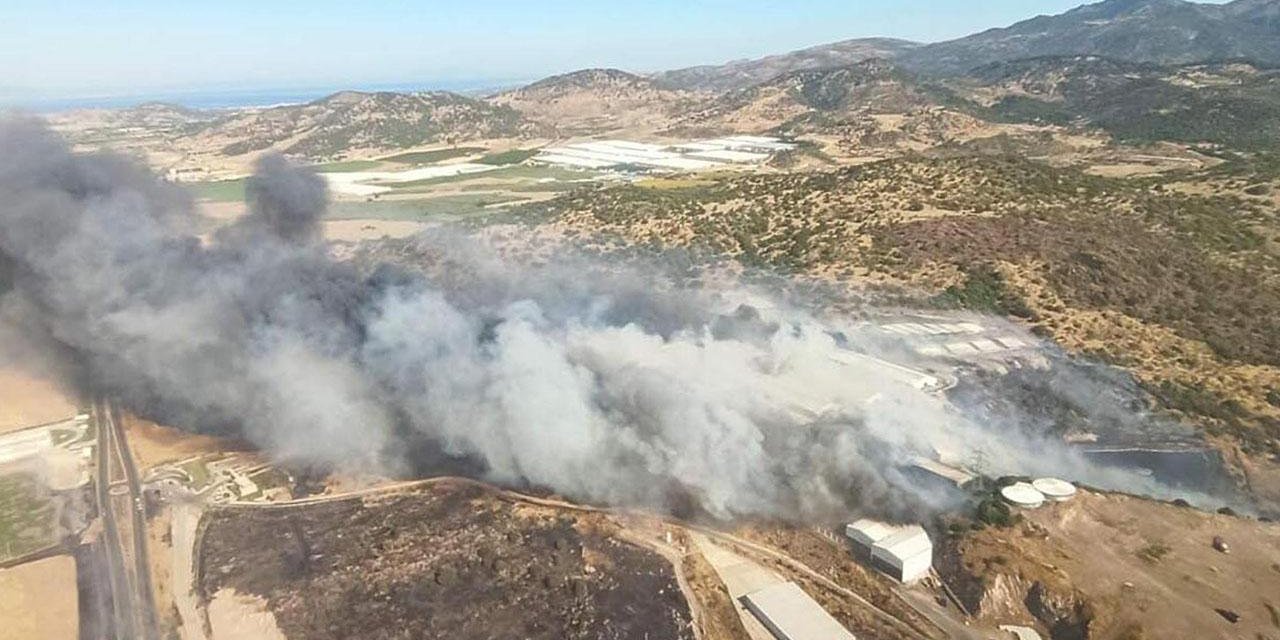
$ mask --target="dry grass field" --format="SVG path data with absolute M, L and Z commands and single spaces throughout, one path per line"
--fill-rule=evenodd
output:
M 79 639 L 78 602 L 75 561 L 71 556 L 63 555 L 20 565 L 9 569 L 0 569 L 0 640 L 75 640 Z
M 6 433 L 32 426 L 54 422 L 74 417 L 78 411 L 78 403 L 55 383 L 13 368 L 0 368 L 0 433 Z

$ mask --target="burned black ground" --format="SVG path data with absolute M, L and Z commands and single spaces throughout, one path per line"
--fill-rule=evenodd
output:
M 614 537 L 617 528 L 601 516 L 574 514 L 505 501 L 482 487 L 445 482 L 402 494 L 277 508 L 228 508 L 211 513 L 200 552 L 202 597 L 209 598 L 225 587 L 264 598 L 288 638 L 491 638 L 692 639 L 689 610 L 669 564 L 660 556 Z

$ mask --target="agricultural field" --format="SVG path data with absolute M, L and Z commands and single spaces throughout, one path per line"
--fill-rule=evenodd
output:
M 383 162 L 418 165 L 430 164 L 447 160 L 470 156 L 485 152 L 487 148 L 481 147 L 453 147 L 424 151 L 403 153 L 381 158 Z
M 319 173 L 337 173 L 346 172 L 367 171 L 377 169 L 383 166 L 383 162 L 376 160 L 353 160 L 349 161 L 341 161 L 312 165 L 312 168 Z
M 483 164 L 504 165 L 513 165 L 520 164 L 538 154 L 541 151 L 537 149 L 514 149 L 510 150 L 487 154 L 475 161 Z
M 56 542 L 54 538 L 56 527 L 56 511 L 45 489 L 34 476 L 17 473 L 0 476 L 0 561 L 17 558 L 44 548 Z
M 12 367 L 0 367 L 0 434 L 33 426 L 52 423 L 73 417 L 78 413 L 77 402 L 51 381 Z
M 517 188 L 552 191 L 565 184 L 578 184 L 596 179 L 601 176 L 600 172 L 575 170 L 549 166 L 529 165 L 515 165 L 476 174 L 460 174 L 392 184 L 397 193 L 424 193 L 433 191 L 440 187 L 455 187 L 459 190 L 468 190 L 481 187 L 490 188 Z
M 485 212 L 488 208 L 516 204 L 528 199 L 517 195 L 482 193 L 447 195 L 426 198 L 361 202 L 338 201 L 331 205 L 327 216 L 328 220 L 380 220 L 403 221 L 444 221 L 457 220 Z
M 0 570 L 0 640 L 76 640 L 79 636 L 79 603 L 75 560 L 66 554 Z
M 241 202 L 245 200 L 246 194 L 244 178 L 211 182 L 196 182 L 185 185 L 197 200 L 216 202 Z

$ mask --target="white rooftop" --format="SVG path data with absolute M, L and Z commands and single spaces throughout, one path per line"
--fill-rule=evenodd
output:
M 780 640 L 856 640 L 855 636 L 846 629 L 792 581 L 773 585 L 743 596 L 744 605 Z
M 942 462 L 921 456 L 912 457 L 911 463 L 912 465 L 942 478 L 949 480 L 958 486 L 962 486 L 974 479 L 974 476 L 962 469 L 948 465 Z
M 887 523 L 864 518 L 846 525 L 845 532 L 846 536 L 866 546 L 870 546 L 894 532 L 896 527 Z
M 881 555 L 890 556 L 901 559 L 910 558 L 922 553 L 932 552 L 932 544 L 926 531 L 919 525 L 909 525 L 898 529 L 880 540 L 875 545 L 875 549 Z

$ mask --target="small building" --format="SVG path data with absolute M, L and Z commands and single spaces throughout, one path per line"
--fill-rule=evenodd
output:
M 920 525 L 897 526 L 869 519 L 861 519 L 846 526 L 846 535 L 852 541 L 855 555 L 902 582 L 913 582 L 927 575 L 932 565 L 932 543 L 926 531 Z
M 741 598 L 744 605 L 769 631 L 777 640 L 856 640 L 855 636 L 846 629 L 797 585 L 791 581 L 772 585 L 746 595 Z
M 872 560 L 874 564 L 896 579 L 904 583 L 914 582 L 926 576 L 932 568 L 932 543 L 926 531 L 920 525 L 912 525 L 899 529 L 876 543 L 872 550 Z
M 962 489 L 976 478 L 975 476 L 964 469 L 922 456 L 916 456 L 911 459 L 909 468 L 913 469 L 919 476 L 926 477 L 930 480 L 941 485 Z
M 871 560 L 872 549 L 877 542 L 894 532 L 895 526 L 882 522 L 869 519 L 861 519 L 845 526 L 845 535 L 852 541 L 855 554 L 862 559 Z

